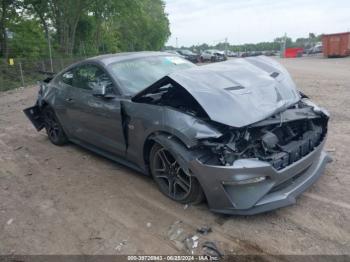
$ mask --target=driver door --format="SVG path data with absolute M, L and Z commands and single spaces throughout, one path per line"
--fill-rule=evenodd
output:
M 125 154 L 126 147 L 123 134 L 121 116 L 121 104 L 112 81 L 108 74 L 98 65 L 89 63 L 78 66 L 75 70 L 71 87 L 66 98 L 67 106 L 67 116 L 73 127 L 73 135 L 77 140 L 86 144 L 94 146 L 101 150 L 107 151 L 121 156 Z M 109 95 L 108 99 L 102 96 L 94 96 L 93 88 L 98 85 L 103 85 Z

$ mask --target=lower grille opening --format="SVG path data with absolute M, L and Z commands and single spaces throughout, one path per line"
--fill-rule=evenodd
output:
M 279 191 L 289 186 L 295 182 L 296 180 L 304 175 L 306 171 L 309 167 L 308 168 L 299 173 L 285 181 L 280 184 L 275 186 L 271 189 L 269 193 L 271 193 Z

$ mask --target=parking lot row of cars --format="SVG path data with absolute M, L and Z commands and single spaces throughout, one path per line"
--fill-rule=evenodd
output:
M 177 50 L 165 50 L 165 52 L 176 54 L 194 63 L 203 62 L 209 62 L 207 61 L 214 62 L 223 61 L 227 60 L 227 56 L 226 56 L 224 51 L 217 50 L 211 49 L 213 50 L 206 50 L 200 53 L 195 53 L 190 50 L 184 49 L 181 49 Z
M 278 55 L 278 53 L 274 51 L 256 51 L 242 52 L 224 51 L 213 49 L 211 49 L 205 50 L 199 53 L 196 53 L 190 50 L 186 49 L 179 49 L 177 50 L 165 50 L 165 52 L 170 52 L 168 53 L 176 54 L 194 63 L 203 62 L 218 62 L 227 60 L 228 57 L 245 57 L 262 55 L 271 56 Z

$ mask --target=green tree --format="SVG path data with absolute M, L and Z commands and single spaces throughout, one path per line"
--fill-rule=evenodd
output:
M 129 51 L 152 50 L 160 50 L 164 45 L 170 35 L 169 22 L 164 10 L 165 6 L 163 0 L 141 0 L 137 1 L 133 0 L 129 0 L 127 5 L 131 8 L 132 12 L 121 12 L 114 16 L 115 25 L 119 32 L 120 38 L 120 44 L 119 42 L 120 49 Z
M 293 38 L 287 37 L 281 36 L 283 37 L 278 37 L 274 39 L 274 42 L 277 43 L 284 44 L 282 43 L 286 42 L 286 48 L 293 47 L 295 47 L 295 44 L 292 39 Z
M 22 20 L 16 23 L 9 26 L 10 31 L 14 32 L 13 34 L 13 38 L 8 40 L 11 47 L 11 52 L 13 56 L 20 57 L 35 58 L 45 56 L 46 46 L 47 48 L 47 43 L 43 33 L 42 25 L 38 22 L 39 21 L 22 19 Z
M 44 28 L 48 29 L 51 26 L 55 31 L 55 38 L 62 53 L 69 55 L 75 53 L 87 55 L 110 51 L 123 50 L 128 50 L 160 49 L 164 44 L 170 34 L 168 20 L 164 10 L 164 3 L 160 0 L 107 0 L 103 1 L 93 0 L 81 0 L 77 1 L 65 0 L 51 0 L 47 1 L 37 0 L 24 0 L 30 12 L 40 18 Z
M 8 28 L 11 23 L 15 19 L 17 18 L 17 14 L 16 9 L 18 9 L 20 5 L 20 2 L 15 0 L 2 0 L 0 6 L 0 52 L 1 56 L 7 59 L 8 55 Z

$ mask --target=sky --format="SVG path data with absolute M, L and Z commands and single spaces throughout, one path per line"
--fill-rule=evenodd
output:
M 307 37 L 310 31 L 317 34 L 350 31 L 350 0 L 232 0 L 165 0 L 167 13 L 169 18 L 170 24 L 171 35 L 168 41 L 167 45 L 176 46 L 176 37 L 178 40 L 178 46 L 189 46 L 197 44 L 206 43 L 212 45 L 220 42 L 224 42 L 226 37 L 230 44 L 235 44 L 254 43 L 266 41 L 271 41 L 275 38 L 286 34 L 294 39 L 301 37 Z

